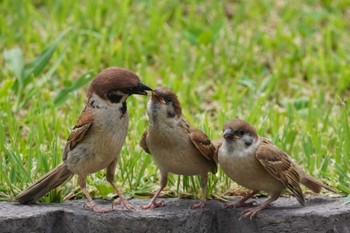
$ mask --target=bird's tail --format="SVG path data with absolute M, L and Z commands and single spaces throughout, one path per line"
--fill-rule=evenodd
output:
M 316 193 L 318 193 L 320 192 L 322 188 L 327 189 L 327 190 L 332 192 L 337 193 L 337 190 L 333 188 L 326 185 L 319 181 L 315 178 L 307 174 L 298 167 L 299 169 L 300 179 L 300 183 L 302 184 L 311 190 Z
M 24 190 L 17 196 L 14 199 L 22 204 L 34 203 L 35 202 L 50 191 L 63 183 L 71 178 L 73 175 L 66 165 L 62 163 L 62 164 L 59 165 L 54 169 L 45 175 L 33 184 Z

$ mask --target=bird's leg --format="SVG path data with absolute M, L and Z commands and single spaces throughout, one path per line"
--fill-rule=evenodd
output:
M 106 172 L 106 177 L 107 181 L 111 184 L 113 188 L 116 192 L 118 196 L 118 199 L 112 202 L 112 209 L 114 205 L 118 205 L 120 204 L 125 208 L 129 210 L 134 210 L 135 208 L 130 204 L 128 202 L 122 193 L 117 187 L 114 181 L 115 172 L 117 163 L 117 158 L 107 167 Z
M 259 212 L 263 209 L 270 205 L 273 202 L 279 198 L 280 194 L 281 193 L 277 193 L 275 194 L 274 194 L 267 200 L 262 204 L 259 206 L 253 208 L 249 208 L 242 211 L 241 216 L 239 219 L 240 220 L 248 217 L 252 220 L 253 217 Z
M 120 204 L 125 208 L 129 210 L 134 210 L 135 208 L 130 204 L 129 204 L 127 200 L 117 187 L 114 182 L 110 182 L 110 183 L 116 192 L 119 197 L 119 198 L 112 203 L 112 209 L 114 205 L 118 205 Z
M 190 207 L 188 208 L 193 209 L 200 208 L 204 208 L 206 201 L 206 194 L 207 186 L 208 174 L 204 174 L 206 175 L 201 175 L 201 186 L 202 192 L 201 201 L 198 203 L 190 205 Z
M 160 187 L 158 191 L 156 193 L 151 200 L 149 204 L 141 206 L 141 209 L 148 209 L 153 208 L 160 207 L 165 205 L 165 201 L 163 200 L 159 202 L 156 202 L 156 200 L 159 196 L 162 190 L 166 187 L 167 183 L 167 173 L 161 171 L 161 176 Z
M 86 188 L 86 177 L 83 177 L 79 176 L 78 181 L 79 179 L 79 184 L 81 189 L 85 195 L 88 201 L 89 202 L 84 205 L 85 208 L 91 208 L 94 212 L 101 213 L 107 213 L 112 211 L 112 209 L 103 208 L 98 206 L 97 205 L 92 199 L 87 189 Z
M 256 203 L 255 201 L 247 202 L 246 201 L 251 198 L 256 194 L 259 192 L 257 191 L 252 191 L 251 193 L 245 196 L 237 203 L 229 202 L 230 203 L 225 203 L 223 206 L 223 208 L 235 208 L 251 206 L 255 205 Z

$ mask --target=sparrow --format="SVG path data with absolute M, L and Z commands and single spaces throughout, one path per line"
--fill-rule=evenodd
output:
M 218 150 L 218 160 L 224 172 L 234 181 L 239 184 L 253 191 L 244 197 L 237 203 L 228 203 L 223 206 L 225 208 L 234 208 L 248 206 L 253 206 L 256 202 L 245 202 L 260 191 L 264 191 L 270 195 L 269 199 L 259 206 L 252 208 L 245 209 L 241 215 L 240 220 L 249 216 L 251 220 L 255 215 L 274 201 L 278 199 L 282 192 L 286 189 L 290 190 L 298 200 L 300 204 L 304 206 L 305 202 L 304 196 L 301 189 L 300 184 L 304 185 L 317 194 L 324 188 L 335 193 L 337 191 L 322 183 L 306 173 L 296 164 L 290 159 L 288 155 L 268 140 L 258 135 L 256 129 L 243 120 L 235 119 L 225 123 L 224 127 L 222 143 Z
M 157 202 L 156 200 L 167 184 L 167 177 L 169 172 L 174 174 L 190 176 L 199 175 L 201 179 L 202 196 L 200 202 L 190 206 L 191 209 L 198 208 L 203 208 L 205 205 L 205 197 L 209 170 L 215 174 L 217 171 L 217 161 L 215 158 L 216 153 L 213 145 L 205 133 L 197 129 L 192 127 L 184 118 L 182 114 L 182 109 L 179 101 L 176 95 L 169 89 L 162 87 L 157 87 L 152 93 L 151 97 L 147 105 L 147 113 L 149 120 L 149 127 L 143 134 L 140 144 L 143 149 L 152 156 L 160 171 L 160 188 L 153 197 L 148 205 L 141 206 L 142 209 L 149 209 L 165 205 L 164 201 Z
M 114 181 L 115 172 L 118 159 L 128 131 L 128 115 L 126 101 L 129 96 L 134 94 L 147 95 L 147 90 L 152 92 L 152 89 L 141 82 L 138 76 L 129 70 L 115 67 L 111 67 L 104 70 L 95 77 L 89 88 L 87 96 L 87 103 L 81 114 L 68 139 L 62 155 L 62 163 L 38 180 L 15 197 L 15 200 L 22 204 L 34 203 L 51 190 L 77 175 L 79 184 L 88 201 L 86 206 L 96 212 L 110 212 L 112 209 L 101 208 L 93 201 L 86 187 L 86 180 L 88 175 L 106 168 L 106 178 L 119 196 L 119 200 L 113 202 L 112 206 L 118 204 L 122 204 L 124 208 L 133 209 L 119 190 Z

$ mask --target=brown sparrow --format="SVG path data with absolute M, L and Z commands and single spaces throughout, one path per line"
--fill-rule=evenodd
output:
M 292 162 L 288 155 L 266 139 L 258 136 L 255 128 L 242 120 L 235 119 L 227 122 L 224 125 L 223 139 L 222 144 L 219 148 L 218 153 L 218 160 L 224 172 L 235 182 L 249 189 L 253 190 L 250 194 L 244 197 L 236 204 L 229 203 L 224 205 L 224 208 L 234 208 L 253 205 L 255 202 L 245 202 L 260 191 L 268 192 L 271 197 L 261 205 L 254 208 L 249 208 L 243 211 L 240 219 L 248 217 L 252 218 L 260 211 L 268 206 L 269 204 L 278 199 L 283 190 L 288 189 L 293 193 L 302 206 L 305 202 L 300 183 L 306 186 L 314 192 L 319 193 L 322 187 L 330 191 L 335 192 L 335 190 L 327 186 L 304 172 L 299 166 Z
M 91 208 L 96 212 L 108 212 L 112 209 L 105 209 L 97 206 L 90 196 L 86 188 L 86 178 L 90 174 L 106 168 L 106 174 L 107 180 L 115 190 L 119 197 L 119 201 L 113 202 L 112 207 L 116 204 L 121 204 L 128 209 L 133 209 L 116 186 L 114 179 L 117 162 L 128 131 L 128 117 L 126 101 L 129 96 L 133 94 L 147 95 L 146 90 L 152 90 L 151 88 L 141 83 L 139 77 L 132 72 L 121 68 L 111 67 L 104 70 L 94 78 L 90 86 L 87 97 L 88 101 L 68 139 L 62 155 L 62 163 L 19 194 L 15 199 L 22 204 L 33 203 L 53 189 L 70 179 L 73 175 L 77 174 L 80 187 L 89 201 L 87 207 Z
M 147 112 L 149 119 L 149 127 L 144 133 L 140 143 L 141 146 L 146 152 L 151 154 L 160 171 L 161 178 L 160 187 L 149 204 L 141 207 L 143 209 L 147 209 L 165 205 L 164 201 L 155 202 L 159 195 L 166 185 L 168 173 L 191 176 L 196 175 L 200 175 L 201 179 L 202 197 L 200 202 L 189 207 L 192 208 L 201 208 L 205 206 L 205 198 L 208 175 L 208 172 L 216 173 L 217 169 L 217 163 L 215 159 L 215 149 L 208 137 L 201 131 L 190 126 L 188 122 L 183 118 L 180 104 L 176 95 L 170 90 L 163 87 L 159 87 L 154 90 L 147 106 Z

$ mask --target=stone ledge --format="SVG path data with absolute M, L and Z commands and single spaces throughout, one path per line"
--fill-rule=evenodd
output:
M 68 201 L 63 203 L 26 205 L 20 205 L 16 203 L 0 202 L 0 232 L 4 233 L 11 232 L 43 232 L 47 233 L 66 232 L 171 232 L 206 232 L 210 233 L 221 232 L 305 232 L 350 233 L 350 205 L 343 206 L 338 199 L 319 197 L 314 197 L 307 200 L 305 207 L 301 207 L 294 198 L 280 198 L 269 208 L 263 211 L 252 221 L 248 219 L 238 221 L 242 209 L 221 209 L 222 203 L 215 200 L 208 201 L 206 207 L 202 209 L 192 210 L 188 209 L 189 204 L 195 203 L 195 200 L 177 199 L 165 199 L 166 206 L 150 210 L 141 210 L 131 211 L 123 210 L 118 206 L 112 213 L 98 214 L 83 208 L 84 200 Z M 149 199 L 133 199 L 129 202 L 136 206 L 148 203 Z M 102 206 L 107 207 L 111 205 L 111 201 L 98 200 L 97 203 Z M 265 199 L 258 199 L 259 204 Z

